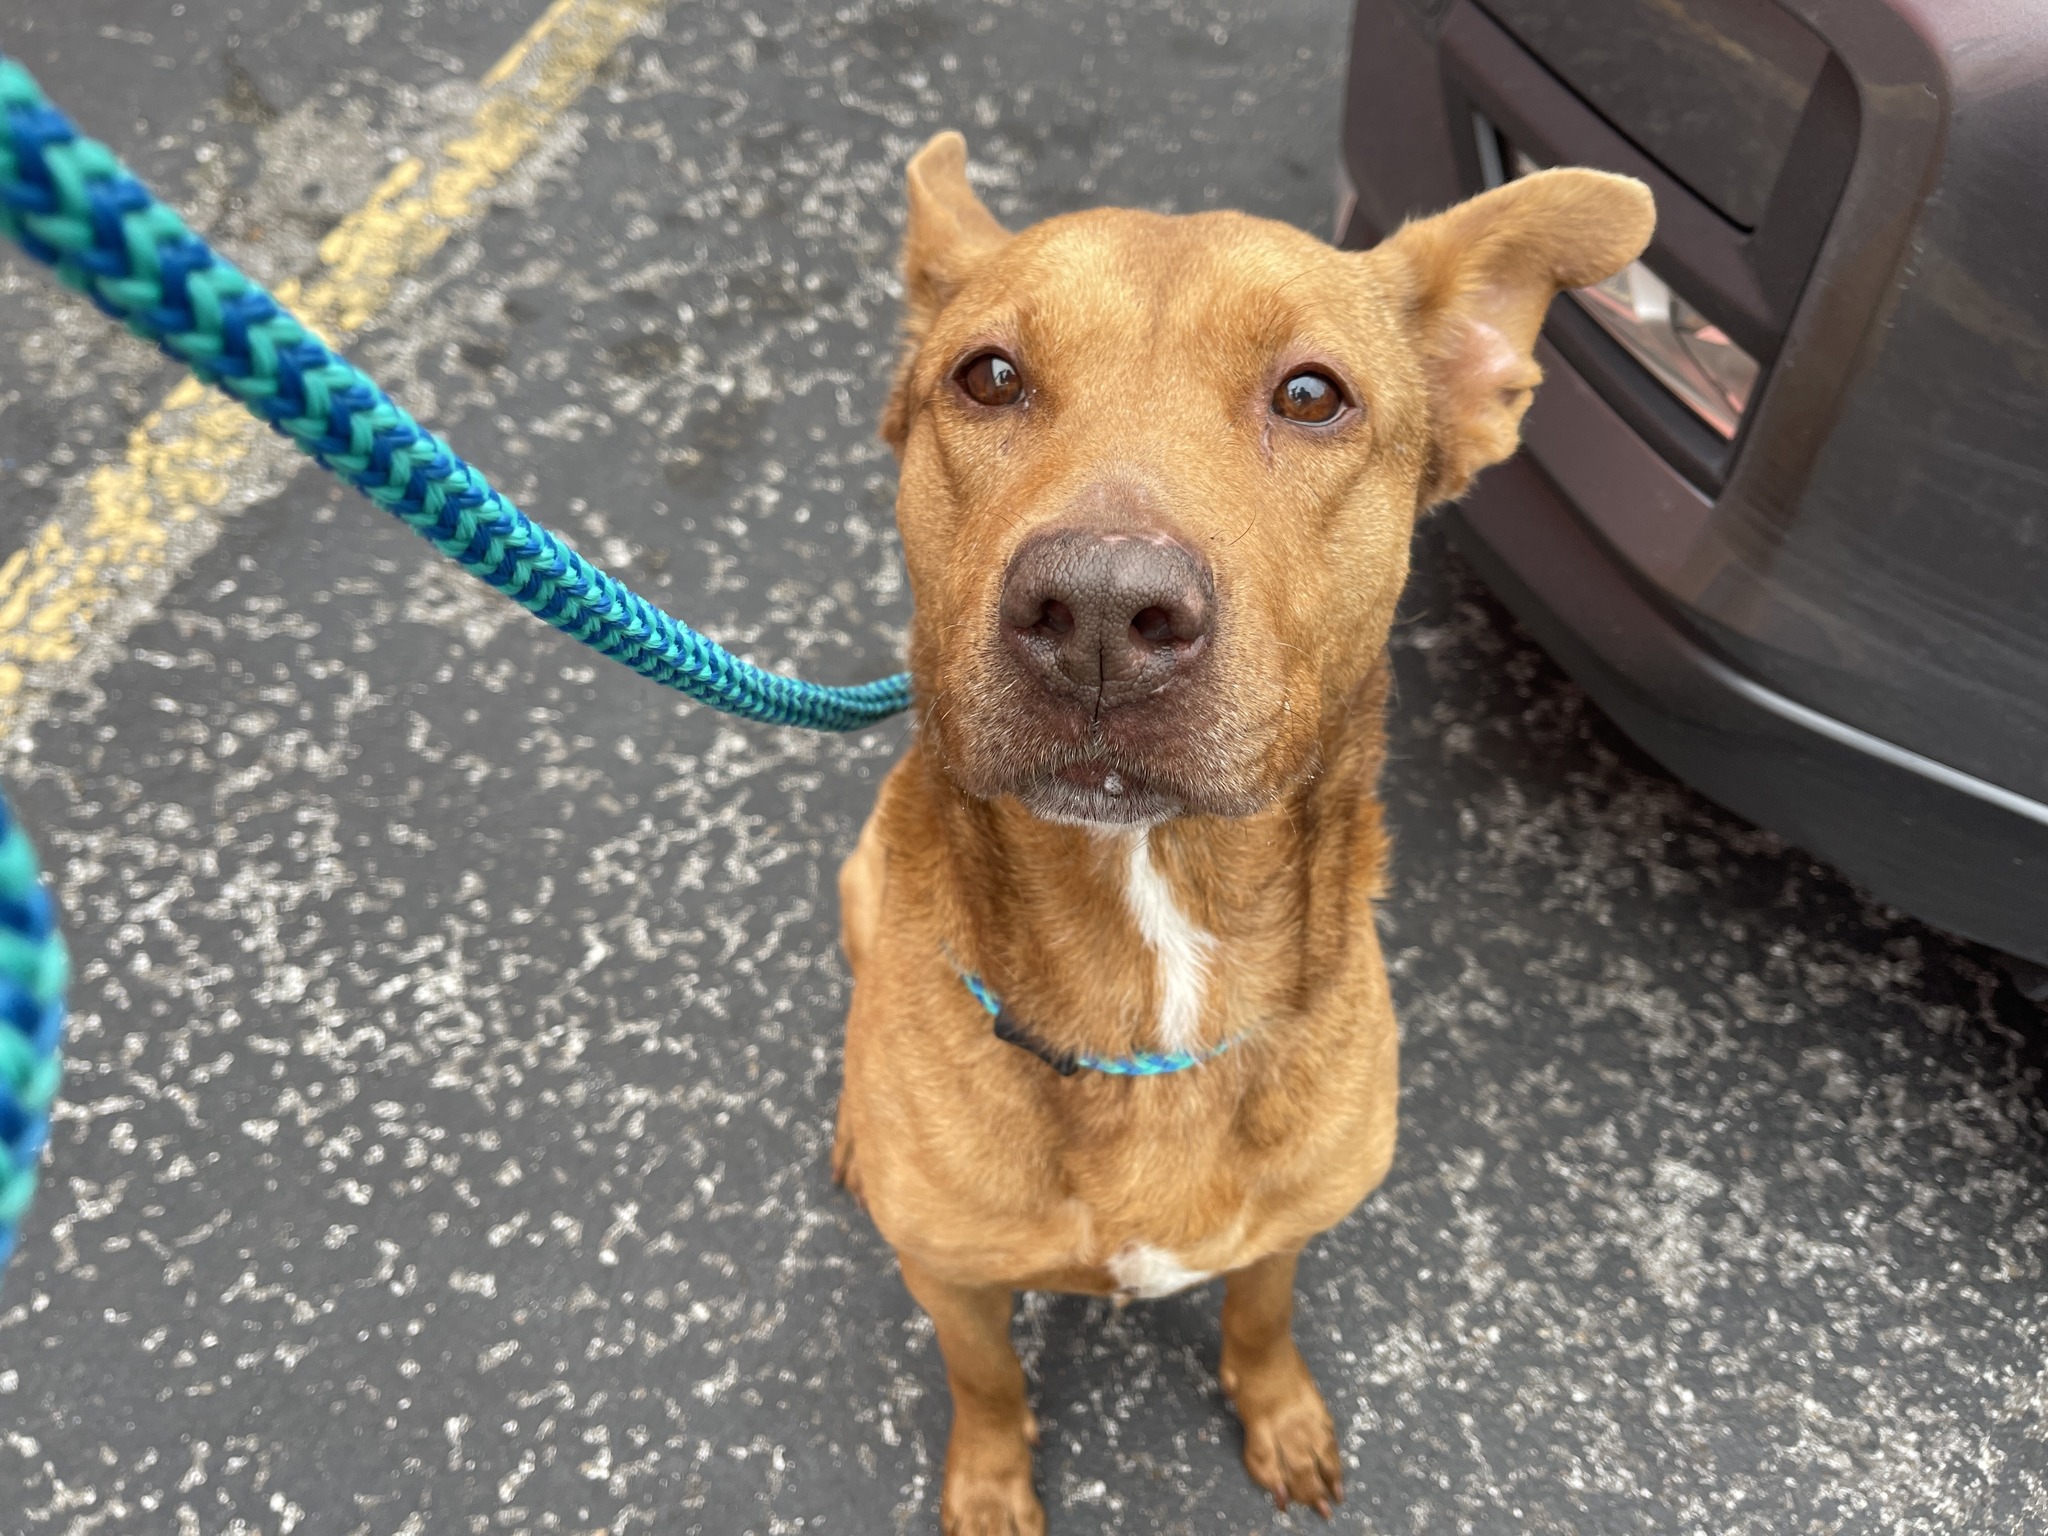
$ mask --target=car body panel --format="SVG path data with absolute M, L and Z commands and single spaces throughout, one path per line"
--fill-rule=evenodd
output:
M 1646 260 L 1766 365 L 1764 381 L 1732 446 L 1693 432 L 1563 303 L 1546 329 L 1545 373 L 1516 464 L 1489 472 L 1457 519 L 1483 570 L 1616 718 L 1681 776 L 1863 879 L 1876 893 L 1961 933 L 2043 961 L 2048 954 L 2048 685 L 2048 295 L 2039 253 L 2048 249 L 2048 9 L 2024 0 L 1785 0 L 1784 11 L 1831 50 L 1764 214 L 1747 230 L 1645 151 L 1474 0 L 1360 0 L 1343 143 L 1351 215 L 1339 238 L 1357 246 L 1486 184 L 1474 115 L 1535 155 L 1644 175 L 1659 198 L 1660 233 Z M 1512 506 L 1542 507 L 1541 524 L 1621 584 L 1536 578 L 1537 548 L 1513 534 Z M 1625 592 L 1640 608 L 1621 626 L 1600 612 Z M 1670 643 L 1646 640 L 1652 618 Z M 1759 708 L 1772 725 L 1741 726 Z

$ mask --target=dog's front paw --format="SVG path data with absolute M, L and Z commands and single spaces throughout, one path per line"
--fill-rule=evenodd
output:
M 1032 1488 L 1028 1465 L 1021 1474 L 990 1478 L 949 1475 L 942 1500 L 941 1518 L 943 1536 L 1044 1536 L 1046 1528 L 1045 1514 Z
M 1030 1444 L 1035 1438 L 1035 1424 L 1021 1437 L 1007 1444 L 994 1444 L 996 1437 L 978 1444 L 962 1444 L 958 1428 L 950 1448 L 941 1508 L 941 1523 L 944 1536 L 1045 1536 L 1045 1515 L 1032 1487 Z
M 1285 1354 L 1293 1357 L 1248 1379 L 1226 1372 L 1226 1387 L 1235 1402 L 1245 1433 L 1244 1463 L 1252 1479 L 1274 1496 L 1278 1508 L 1284 1512 L 1292 1501 L 1314 1507 L 1326 1520 L 1343 1497 L 1341 1466 L 1332 1421 L 1305 1363 L 1290 1345 Z

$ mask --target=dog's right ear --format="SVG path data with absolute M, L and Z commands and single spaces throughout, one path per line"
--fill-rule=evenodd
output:
M 881 436 L 900 452 L 908 427 L 905 387 L 910 362 L 933 320 L 979 262 L 1009 239 L 1009 233 L 978 199 L 967 181 L 966 142 L 960 133 L 949 130 L 934 136 L 909 162 L 906 173 L 908 213 L 902 260 L 905 300 L 901 355 L 881 425 Z

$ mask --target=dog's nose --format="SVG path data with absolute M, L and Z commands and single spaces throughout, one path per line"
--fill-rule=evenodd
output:
M 1216 604 L 1210 568 L 1195 552 L 1162 531 L 1071 528 L 1034 534 L 1018 549 L 1006 572 L 999 609 L 1005 638 L 1033 677 L 1056 692 L 1080 692 L 1098 710 L 1133 703 L 1155 692 L 1202 651 L 1210 633 Z

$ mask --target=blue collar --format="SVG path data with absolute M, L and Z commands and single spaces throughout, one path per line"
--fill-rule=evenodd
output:
M 961 970 L 962 982 L 992 1018 L 993 1032 L 998 1039 L 1031 1053 L 1066 1078 L 1084 1069 L 1114 1076 L 1143 1077 L 1166 1075 L 1198 1067 L 1228 1051 L 1243 1035 L 1234 1035 L 1200 1052 L 1140 1053 L 1119 1057 L 1103 1057 L 1087 1052 L 1058 1052 L 1010 1014 L 998 996 L 975 974 Z

